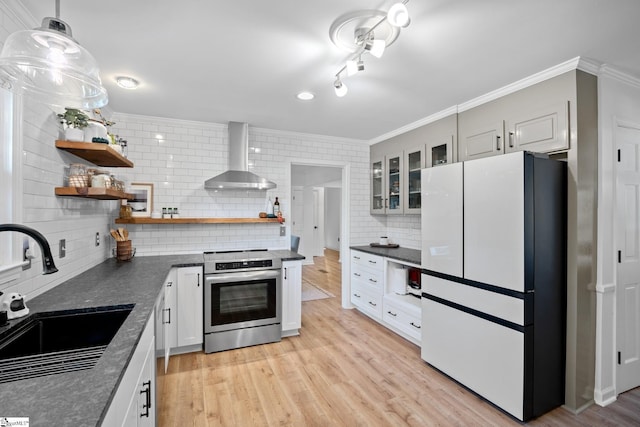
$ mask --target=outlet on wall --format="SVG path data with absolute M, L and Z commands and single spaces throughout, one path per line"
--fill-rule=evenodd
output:
M 286 227 L 284 226 L 280 226 L 280 236 L 285 236 L 286 234 Z
M 60 239 L 59 244 L 59 258 L 64 258 L 66 255 L 66 239 Z
M 96 247 L 100 245 L 100 234 L 101 233 L 97 232 L 96 231 L 95 244 Z

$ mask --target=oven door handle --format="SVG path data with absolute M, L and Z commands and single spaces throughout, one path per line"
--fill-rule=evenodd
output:
M 213 284 L 235 282 L 243 281 L 262 280 L 270 279 L 279 277 L 281 274 L 281 270 L 262 270 L 258 271 L 238 272 L 228 273 L 210 274 L 206 275 L 206 281 Z

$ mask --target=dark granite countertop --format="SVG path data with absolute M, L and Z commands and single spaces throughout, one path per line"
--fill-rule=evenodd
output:
M 65 425 L 74 426 L 94 426 L 99 425 L 132 355 L 147 321 L 153 314 L 155 303 L 171 268 L 203 265 L 202 254 L 135 257 L 129 262 L 117 262 L 113 257 L 25 303 L 32 313 L 134 304 L 136 304 L 95 366 L 87 370 L 46 376 L 38 378 L 0 384 L 0 416 L 29 417 L 31 426 Z M 274 250 L 274 254 L 284 261 L 303 260 L 304 256 L 288 250 Z M 8 326 L 0 327 L 0 334 L 25 319 L 25 318 L 11 320 Z
M 350 249 L 394 259 L 414 264 L 419 266 L 421 263 L 421 251 L 414 249 L 400 247 L 396 248 L 386 248 L 366 246 L 351 246 Z
M 27 302 L 31 313 L 131 304 L 135 306 L 95 366 L 91 369 L 0 384 L 0 416 L 29 417 L 31 426 L 65 425 L 72 426 L 94 426 L 98 425 L 126 368 L 148 319 L 152 316 L 155 303 L 164 284 L 164 280 L 172 267 L 198 266 L 203 264 L 202 254 L 192 255 L 137 257 L 128 262 L 121 263 L 111 258 Z M 23 320 L 23 318 L 10 321 L 10 327 Z

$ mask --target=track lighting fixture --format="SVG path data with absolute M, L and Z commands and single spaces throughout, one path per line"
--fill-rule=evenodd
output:
M 348 92 L 341 78 L 348 77 L 365 70 L 362 54 L 368 53 L 377 58 L 381 58 L 386 48 L 394 42 L 399 35 L 400 29 L 409 25 L 410 19 L 406 4 L 410 0 L 402 0 L 391 7 L 388 12 L 377 10 L 365 10 L 348 13 L 335 20 L 330 29 L 330 37 L 334 44 L 350 53 L 344 65 L 335 75 L 334 88 L 337 96 L 342 97 Z

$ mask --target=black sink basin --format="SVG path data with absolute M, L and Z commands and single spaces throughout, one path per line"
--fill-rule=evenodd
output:
M 78 310 L 38 313 L 31 315 L 14 327 L 0 336 L 0 383 L 55 373 L 86 369 L 93 367 L 133 308 L 133 304 L 116 306 L 92 308 L 88 310 Z

